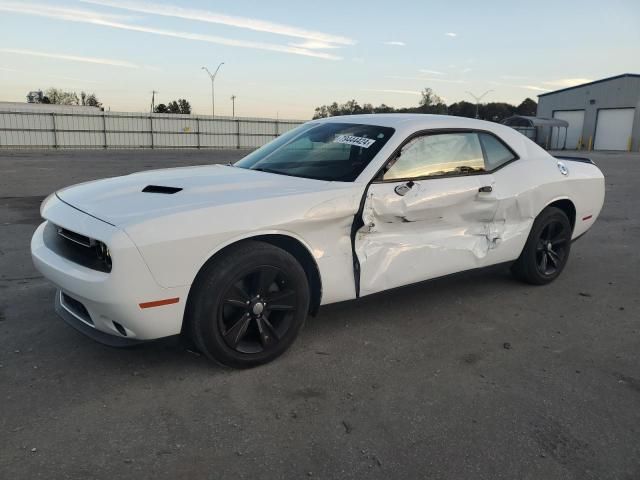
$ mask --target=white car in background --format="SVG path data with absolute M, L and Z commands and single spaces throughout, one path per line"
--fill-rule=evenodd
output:
M 93 338 L 111 345 L 123 345 L 187 332 L 205 355 L 231 367 L 251 367 L 275 359 L 292 344 L 309 313 L 314 314 L 321 305 L 347 300 L 465 270 L 509 262 L 516 277 L 537 286 L 555 280 L 566 264 L 572 242 L 592 226 L 604 202 L 604 177 L 590 159 L 556 159 L 521 134 L 500 124 L 448 116 L 390 114 L 338 117 L 311 121 L 289 132 L 230 166 L 216 165 L 150 171 L 81 184 L 58 191 L 44 201 L 40 212 L 46 221 L 35 231 L 31 246 L 35 266 L 57 287 L 56 310 L 66 321 Z

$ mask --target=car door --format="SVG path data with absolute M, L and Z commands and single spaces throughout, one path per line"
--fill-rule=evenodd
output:
M 499 201 L 494 192 L 494 178 L 485 165 L 485 157 L 480 135 L 470 131 L 419 134 L 406 142 L 369 187 L 362 210 L 363 225 L 356 234 L 354 244 L 359 266 L 359 286 L 360 296 L 464 270 L 485 266 L 488 252 L 499 244 L 493 223 Z

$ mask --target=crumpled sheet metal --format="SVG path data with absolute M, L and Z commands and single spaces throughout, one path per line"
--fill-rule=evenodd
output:
M 370 194 L 365 205 L 363 217 L 365 225 L 358 234 L 356 242 L 356 253 L 361 261 L 361 295 L 375 292 L 489 264 L 488 257 L 496 247 L 507 241 L 506 250 L 513 251 L 521 249 L 532 221 L 531 205 L 522 198 L 514 198 L 504 201 L 493 195 L 479 195 L 476 184 L 445 195 L 429 194 L 417 184 L 404 196 Z

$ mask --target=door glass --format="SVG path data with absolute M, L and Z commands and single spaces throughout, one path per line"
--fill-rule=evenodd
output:
M 477 134 L 473 133 L 447 133 L 429 135 L 418 137 L 412 140 L 404 146 L 396 159 L 391 162 L 383 176 L 384 180 L 413 179 L 417 178 L 450 175 L 460 175 L 485 171 L 483 154 Z

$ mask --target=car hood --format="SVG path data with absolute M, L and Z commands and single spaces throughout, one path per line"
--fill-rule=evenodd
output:
M 289 196 L 317 191 L 325 189 L 331 182 L 307 179 L 220 165 L 176 168 L 143 172 L 80 184 L 57 191 L 57 196 L 64 202 L 101 220 L 117 226 L 122 226 L 181 211 L 211 206 L 248 203 L 276 197 Z M 155 187 L 169 187 L 180 191 L 159 193 Z

